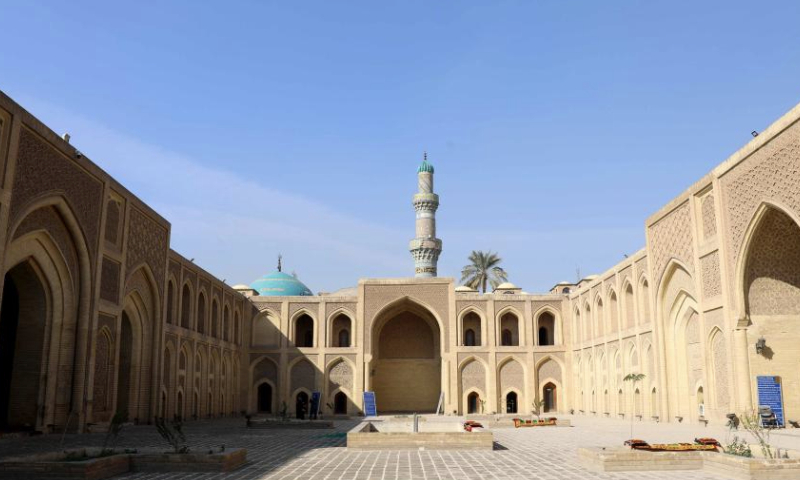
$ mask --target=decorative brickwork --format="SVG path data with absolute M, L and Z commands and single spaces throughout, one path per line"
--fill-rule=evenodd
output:
M 30 202 L 47 194 L 64 195 L 86 238 L 86 244 L 93 264 L 96 258 L 96 246 L 98 241 L 100 221 L 100 213 L 103 202 L 103 188 L 102 183 L 67 158 L 30 130 L 23 128 L 20 134 L 18 155 L 14 178 L 10 225 L 14 224 L 21 213 Z
M 662 218 L 650 228 L 648 233 L 650 238 L 652 255 L 654 259 L 653 271 L 656 276 L 656 289 L 660 284 L 665 270 L 669 260 L 675 258 L 684 264 L 690 273 L 694 273 L 694 259 L 692 240 L 692 230 L 690 216 L 689 204 L 686 202 Z
M 334 391 L 338 388 L 344 389 L 351 393 L 353 392 L 353 373 L 352 369 L 348 363 L 344 361 L 340 361 L 331 368 L 329 372 L 328 391 L 329 393 Z
M 155 278 L 157 292 L 161 293 L 163 289 L 163 284 L 165 277 L 166 258 L 168 246 L 167 241 L 168 236 L 166 229 L 135 208 L 131 208 L 128 235 L 126 265 L 128 278 L 142 263 L 146 263 L 150 268 Z
M 117 262 L 106 257 L 104 257 L 102 262 L 101 279 L 100 298 L 115 304 L 119 302 L 119 278 L 121 265 Z
M 93 410 L 96 412 L 105 412 L 111 408 L 110 384 L 112 363 L 112 343 L 109 332 L 105 329 L 98 331 L 95 349 L 94 382 L 93 389 Z
M 330 315 L 337 310 L 342 309 L 346 310 L 354 316 L 357 308 L 357 303 L 353 302 L 331 302 L 326 304 L 326 317 Z
M 549 359 L 543 363 L 539 366 L 538 373 L 538 378 L 540 382 L 544 381 L 546 379 L 552 379 L 560 383 L 562 380 L 562 374 L 560 365 L 556 361 Z
M 700 259 L 702 276 L 702 290 L 704 299 L 712 298 L 721 294 L 720 273 L 719 255 L 718 251 L 715 251 Z
M 471 307 L 479 311 L 485 315 L 487 311 L 487 301 L 456 301 L 456 309 L 459 314 L 465 310 L 466 308 Z
M 15 239 L 19 238 L 30 232 L 42 229 L 46 230 L 58 247 L 61 252 L 68 267 L 72 278 L 73 285 L 77 288 L 77 281 L 80 271 L 76 249 L 74 242 L 61 217 L 55 208 L 47 206 L 36 210 L 30 213 L 21 223 L 14 234 Z
M 120 205 L 115 199 L 109 199 L 106 204 L 106 208 L 105 239 L 107 241 L 114 245 L 117 245 L 119 233 L 120 215 Z
M 727 249 L 729 272 L 736 272 L 736 266 L 741 255 L 746 232 L 759 206 L 766 201 L 783 205 L 796 215 L 800 215 L 800 173 L 800 124 L 795 123 L 767 143 L 720 178 L 720 187 L 726 206 L 724 213 L 727 239 L 730 245 Z
M 253 380 L 258 381 L 264 379 L 270 380 L 274 386 L 278 386 L 278 374 L 276 365 L 272 360 L 265 358 L 255 365 L 253 372 Z
M 296 313 L 302 309 L 304 309 L 313 317 L 318 320 L 319 304 L 317 303 L 312 303 L 290 303 L 289 308 L 289 316 L 292 317 Z
M 461 369 L 461 392 L 467 392 L 474 388 L 485 395 L 487 391 L 486 388 L 486 369 L 480 361 L 476 360 L 472 360 Z
M 727 413 L 730 403 L 731 390 L 729 386 L 728 365 L 730 362 L 724 336 L 721 331 L 716 330 L 712 337 L 710 344 L 713 366 L 713 387 L 715 390 L 716 408 Z
M 702 239 L 707 240 L 713 238 L 716 234 L 717 229 L 716 226 L 715 202 L 713 193 L 708 193 L 701 198 L 700 203 L 702 229 L 703 235 Z
M 524 370 L 521 364 L 515 360 L 510 360 L 502 365 L 499 372 L 501 391 L 500 393 L 504 393 L 507 389 L 512 388 L 519 390 L 520 392 L 524 392 Z
M 291 374 L 291 392 L 295 392 L 298 388 L 305 388 L 310 391 L 314 391 L 315 387 L 316 369 L 312 363 L 305 359 L 299 361 L 292 367 Z
M 373 323 L 379 310 L 389 304 L 406 296 L 413 300 L 418 300 L 430 306 L 434 313 L 441 320 L 443 332 L 442 339 L 450 338 L 448 325 L 449 313 L 448 301 L 449 295 L 449 289 L 447 284 L 409 284 L 400 289 L 395 285 L 365 285 L 364 326 L 366 332 L 371 332 Z M 365 335 L 365 348 L 371 349 L 371 335 Z

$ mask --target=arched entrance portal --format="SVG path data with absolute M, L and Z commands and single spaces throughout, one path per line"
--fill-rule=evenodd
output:
M 28 262 L 19 265 L 8 272 L 5 277 L 0 320 L 0 429 L 33 428 L 36 424 L 39 399 L 39 383 L 47 313 L 47 301 L 44 289 L 36 273 Z
M 297 394 L 296 399 L 295 411 L 297 419 L 304 419 L 309 409 L 309 398 L 307 393 L 301 391 Z
M 334 414 L 343 415 L 347 414 L 347 395 L 343 392 L 338 392 L 334 397 Z
M 552 383 L 547 383 L 543 389 L 543 402 L 544 400 L 543 410 L 545 413 L 554 412 L 557 410 L 557 391 L 556 386 Z
M 468 396 L 467 401 L 467 412 L 470 414 L 474 414 L 481 413 L 479 410 L 480 401 L 479 394 L 475 392 L 471 392 Z
M 272 386 L 265 382 L 258 386 L 258 397 L 257 404 L 258 412 L 263 413 L 272 413 Z
M 373 360 L 371 368 L 371 385 L 376 394 L 376 402 L 379 412 L 435 412 L 441 389 L 441 364 L 439 324 L 433 315 L 425 308 L 407 299 L 379 315 L 374 324 L 372 335 Z
M 517 413 L 517 406 L 518 398 L 516 392 L 509 392 L 506 396 L 506 413 L 512 414 Z

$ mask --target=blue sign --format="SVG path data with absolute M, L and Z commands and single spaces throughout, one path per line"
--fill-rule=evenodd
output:
M 373 416 L 377 416 L 377 410 L 376 406 L 375 393 L 371 391 L 363 392 L 364 414 L 368 417 Z
M 784 416 L 782 398 L 782 393 L 780 377 L 772 376 L 757 376 L 758 402 L 758 406 L 769 406 L 774 413 L 779 426 L 784 427 Z
M 315 390 L 312 394 L 310 402 L 310 418 L 316 418 L 319 413 L 320 407 L 321 392 Z

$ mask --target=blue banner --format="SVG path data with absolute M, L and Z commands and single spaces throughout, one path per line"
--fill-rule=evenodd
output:
M 363 392 L 364 413 L 366 417 L 377 416 L 377 412 L 375 394 L 373 391 Z
M 310 402 L 310 409 L 309 413 L 311 418 L 317 418 L 320 410 L 320 406 L 321 393 L 318 391 L 313 391 Z
M 769 406 L 774 413 L 779 426 L 784 427 L 784 417 L 780 377 L 772 376 L 757 376 L 758 402 L 758 406 Z

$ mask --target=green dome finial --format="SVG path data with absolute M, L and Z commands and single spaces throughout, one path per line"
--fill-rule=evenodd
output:
M 428 163 L 427 158 L 427 152 L 424 152 L 423 162 L 422 163 L 419 167 L 418 169 L 418 173 L 424 173 L 422 172 L 434 174 L 434 168 L 432 164 Z

